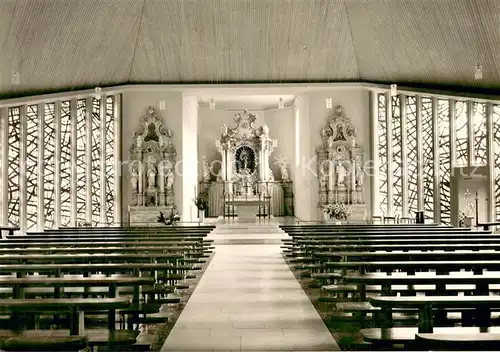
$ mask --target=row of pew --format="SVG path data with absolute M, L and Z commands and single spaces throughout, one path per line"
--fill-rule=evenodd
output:
M 183 299 L 183 293 L 197 278 L 211 254 L 211 242 L 205 238 L 215 227 L 208 226 L 194 226 L 135 228 L 104 227 L 66 228 L 16 235 L 10 234 L 0 240 L 0 349 L 6 351 L 46 351 L 113 350 L 139 351 L 150 350 L 152 341 L 141 341 L 139 335 L 142 326 L 150 324 L 166 324 L 170 316 L 164 307 L 179 304 Z
M 318 224 L 297 226 L 280 226 L 292 237 L 283 241 L 283 249 L 285 257 L 293 268 L 301 271 L 302 276 L 311 276 L 314 284 L 319 285 L 324 296 L 320 298 L 333 304 L 331 311 L 326 312 L 327 318 L 359 326 L 359 334 L 364 341 L 343 345 L 343 349 L 372 350 L 498 350 L 500 345 L 500 248 L 500 237 L 490 230 L 476 230 L 431 224 L 349 225 Z

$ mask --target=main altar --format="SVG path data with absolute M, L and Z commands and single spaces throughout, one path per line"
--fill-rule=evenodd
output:
M 281 216 L 293 213 L 293 200 L 291 196 L 292 185 L 289 179 L 287 165 L 283 161 L 279 166 L 281 173 L 281 179 L 276 181 L 268 161 L 272 152 L 277 146 L 277 140 L 270 137 L 267 124 L 256 128 L 255 124 L 257 116 L 243 109 L 243 113 L 234 114 L 234 126 L 222 125 L 220 137 L 215 141 L 216 147 L 221 156 L 220 170 L 211 170 L 206 160 L 200 190 L 206 194 L 209 201 L 208 216 L 236 216 L 240 219 L 254 220 L 258 216 L 267 216 L 272 215 Z M 217 175 L 215 180 L 211 179 L 211 175 Z
M 321 212 L 328 204 L 344 204 L 349 210 L 348 220 L 366 220 L 366 205 L 364 202 L 364 176 L 363 151 L 356 143 L 356 130 L 347 116 L 342 106 L 337 106 L 334 111 L 334 114 L 329 117 L 326 125 L 321 131 L 321 135 L 322 145 L 316 149 L 317 159 L 317 171 L 319 186 L 319 202 L 318 206 Z
M 156 224 L 160 212 L 167 216 L 176 210 L 174 202 L 174 193 L 176 150 L 172 142 L 172 132 L 164 126 L 162 118 L 157 115 L 154 109 L 150 107 L 147 112 L 141 119 L 139 129 L 135 132 L 130 150 L 129 174 L 132 202 L 129 208 L 129 223 L 134 224 Z

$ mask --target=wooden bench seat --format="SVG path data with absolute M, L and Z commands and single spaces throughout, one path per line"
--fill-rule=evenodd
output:
M 397 344 L 403 345 L 407 347 L 413 347 L 419 330 L 417 327 L 394 327 L 392 328 L 375 328 L 361 329 L 360 332 L 365 340 L 365 341 L 370 342 L 379 347 L 385 347 Z M 442 335 L 464 335 L 477 334 L 481 332 L 481 328 L 477 327 L 436 327 L 433 334 Z M 500 327 L 492 327 L 488 329 L 488 333 L 500 334 Z M 430 336 L 426 334 L 423 336 Z
M 455 331 L 448 333 L 420 333 L 415 336 L 415 346 L 419 346 L 419 349 L 449 351 L 498 351 L 500 347 L 500 332 L 477 332 L 473 333 L 465 331 L 459 328 Z
M 78 351 L 87 348 L 89 344 L 89 340 L 88 336 L 56 336 L 50 331 L 39 331 L 39 334 L 22 334 L 9 337 L 0 337 L 0 349 L 4 351 Z

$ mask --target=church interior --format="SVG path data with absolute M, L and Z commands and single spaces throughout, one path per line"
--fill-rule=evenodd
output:
M 500 131 L 500 66 L 495 60 L 500 44 L 500 0 L 0 0 L 0 351 L 399 351 L 500 350 Z

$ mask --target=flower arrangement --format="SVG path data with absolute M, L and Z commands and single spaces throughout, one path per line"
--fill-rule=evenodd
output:
M 198 209 L 199 210 L 204 210 L 208 208 L 208 200 L 205 194 L 203 193 L 201 193 L 193 200 L 195 205 Z
M 327 214 L 330 219 L 341 220 L 347 220 L 347 218 L 349 214 L 349 210 L 344 204 L 334 203 L 335 204 L 331 204 L 327 205 L 324 209 L 324 212 Z
M 177 221 L 180 221 L 181 218 L 179 213 L 177 212 L 174 213 L 173 210 L 168 217 L 165 217 L 162 211 L 160 214 L 158 218 L 158 222 L 163 223 L 168 226 L 175 226 Z

